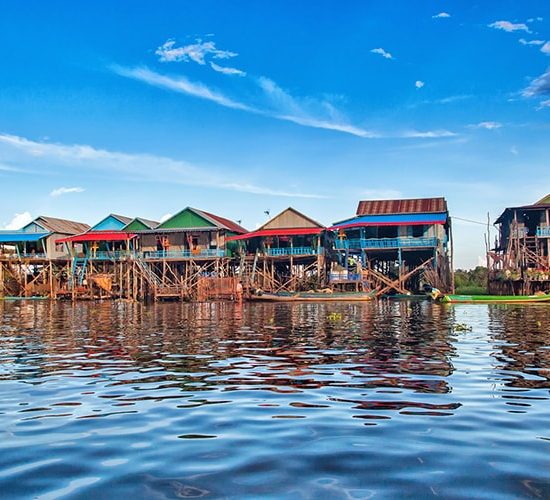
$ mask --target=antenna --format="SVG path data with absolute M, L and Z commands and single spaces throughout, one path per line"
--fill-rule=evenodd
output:
M 242 224 L 242 220 L 238 220 L 236 221 L 240 226 Z
M 268 209 L 264 211 L 264 214 L 268 217 L 270 217 L 270 210 Z

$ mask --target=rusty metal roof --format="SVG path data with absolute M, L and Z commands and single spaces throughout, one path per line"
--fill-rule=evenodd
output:
M 40 216 L 32 221 L 49 231 L 56 233 L 73 235 L 74 234 L 78 234 L 87 231 L 91 227 L 87 224 L 64 219 L 55 218 L 53 217 Z
M 403 199 L 393 200 L 370 200 L 360 201 L 356 212 L 358 216 L 368 215 L 391 214 L 420 213 L 436 213 L 447 212 L 447 204 L 445 198 L 440 197 L 434 198 Z

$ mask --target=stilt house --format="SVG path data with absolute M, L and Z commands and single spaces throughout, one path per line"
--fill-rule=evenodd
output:
M 420 291 L 425 283 L 447 291 L 452 288 L 450 252 L 451 238 L 451 225 L 445 198 L 434 198 L 360 201 L 355 217 L 335 223 L 333 227 L 334 247 L 339 254 L 339 265 L 333 267 L 331 278 L 332 283 L 344 283 L 348 281 L 362 281 L 365 287 L 378 290 L 380 294 L 389 293 L 410 293 Z
M 506 208 L 494 223 L 498 228 L 498 234 L 494 247 L 489 253 L 490 270 L 489 275 L 489 292 L 497 294 L 528 294 L 540 291 L 550 291 L 550 194 L 531 205 Z

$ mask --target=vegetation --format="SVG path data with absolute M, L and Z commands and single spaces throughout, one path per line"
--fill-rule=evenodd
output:
M 487 277 L 488 271 L 486 267 L 479 266 L 471 270 L 456 270 L 454 274 L 455 282 L 455 293 L 467 295 L 482 295 L 487 293 Z

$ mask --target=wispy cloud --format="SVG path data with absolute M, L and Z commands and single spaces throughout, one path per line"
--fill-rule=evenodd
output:
M 445 12 L 441 12 L 437 14 L 432 16 L 432 18 L 436 19 L 441 18 L 449 18 L 452 16 L 449 13 Z
M 539 104 L 539 108 L 541 108 L 550 107 L 550 99 L 542 101 Z
M 184 46 L 177 47 L 175 40 L 169 40 L 155 50 L 155 54 L 158 55 L 161 62 L 186 62 L 193 61 L 201 65 L 206 65 L 205 57 L 210 56 L 214 59 L 227 59 L 238 56 L 237 53 L 216 48 L 215 42 L 211 41 L 204 42 L 198 38 L 195 43 Z
M 511 147 L 510 152 L 511 153 L 516 156 L 520 153 L 519 152 L 516 146 L 515 145 Z
M 543 52 L 545 54 L 550 55 L 550 42 L 546 42 L 541 48 L 541 52 Z
M 533 97 L 550 95 L 550 67 L 547 71 L 540 76 L 534 79 L 522 92 L 523 97 Z
M 388 59 L 393 59 L 393 58 L 392 54 L 386 51 L 385 49 L 381 48 L 376 48 L 369 51 L 372 53 L 380 55 L 385 58 Z
M 469 125 L 470 128 L 474 128 L 490 130 L 494 130 L 503 127 L 502 123 L 494 121 L 484 121 L 477 124 Z
M 503 30 L 507 32 L 524 31 L 530 33 L 528 26 L 524 23 L 513 23 L 509 21 L 501 20 L 502 21 L 497 21 L 490 24 L 487 26 L 499 30 Z
M 324 196 L 316 194 L 281 190 L 254 184 L 249 181 L 241 181 L 225 173 L 233 170 L 226 165 L 216 170 L 216 167 L 203 168 L 184 161 L 150 154 L 128 153 L 99 149 L 89 145 L 70 145 L 41 142 L 14 135 L 0 134 L 0 156 L 10 159 L 13 163 L 30 164 L 39 169 L 46 167 L 55 168 L 64 172 L 71 172 L 75 169 L 84 169 L 102 171 L 111 177 L 116 173 L 123 178 L 140 179 L 150 182 L 160 182 L 193 186 L 198 186 L 272 196 L 307 198 L 323 198 Z
M 343 118 L 337 117 L 338 113 L 330 103 L 309 98 L 302 102 L 291 95 L 270 79 L 263 77 L 256 79 L 256 83 L 261 90 L 266 106 L 261 108 L 257 106 L 244 103 L 231 98 L 220 92 L 212 89 L 202 83 L 192 82 L 183 76 L 173 77 L 160 74 L 143 67 L 139 68 L 127 68 L 113 65 L 112 70 L 119 75 L 141 81 L 148 84 L 211 101 L 219 105 L 285 121 L 291 122 L 304 126 L 341 132 L 365 138 L 379 137 L 376 133 L 348 123 Z
M 58 197 L 65 194 L 76 193 L 80 193 L 85 191 L 85 189 L 81 187 L 61 187 L 51 191 L 50 194 L 51 197 Z
M 542 40 L 531 40 L 529 41 L 523 38 L 520 38 L 519 41 L 520 44 L 525 45 L 536 45 L 534 46 L 540 45 L 544 45 L 546 41 Z
M 539 16 L 540 17 L 532 18 L 527 19 L 527 22 L 530 23 L 537 21 L 543 21 L 544 18 Z
M 413 130 L 404 132 L 400 137 L 407 138 L 439 138 L 454 137 L 458 135 L 453 132 L 447 130 L 441 129 L 442 130 L 421 131 Z
M 419 89 L 425 86 L 425 82 L 418 80 L 415 82 L 415 86 L 418 90 Z
M 30 223 L 33 219 L 29 211 L 21 213 L 15 213 L 11 221 L 5 225 L 3 229 L 8 230 L 18 230 Z
M 210 66 L 214 71 L 229 75 L 234 75 L 243 77 L 246 76 L 246 72 L 243 71 L 235 68 L 229 67 L 221 66 L 213 62 L 210 62 Z
M 212 101 L 222 106 L 230 108 L 248 111 L 254 111 L 250 106 L 232 99 L 217 91 L 212 89 L 201 83 L 191 81 L 183 76 L 173 77 L 160 74 L 143 67 L 129 68 L 115 65 L 110 68 L 118 75 L 140 81 L 151 85 L 196 97 L 202 99 Z

